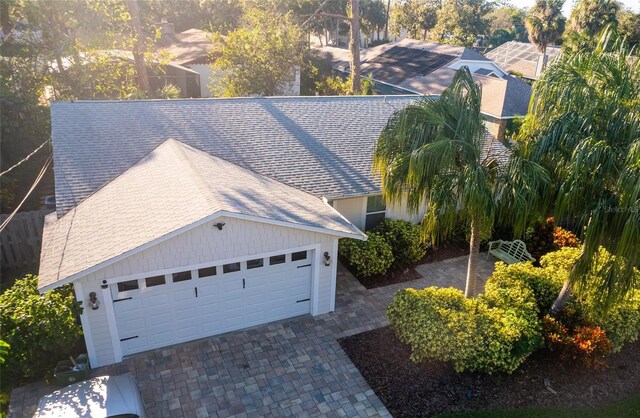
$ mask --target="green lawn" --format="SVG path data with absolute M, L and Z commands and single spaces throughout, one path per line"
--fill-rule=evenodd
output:
M 625 418 L 640 417 L 640 395 L 636 395 L 625 400 L 596 408 L 574 410 L 570 410 L 559 408 L 530 408 L 511 411 L 491 411 L 469 412 L 454 414 L 440 414 L 436 418 L 536 418 Z

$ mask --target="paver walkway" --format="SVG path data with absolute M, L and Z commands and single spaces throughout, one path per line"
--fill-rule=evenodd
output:
M 132 373 L 138 382 L 148 416 L 153 417 L 309 416 L 389 416 L 388 412 L 341 348 L 337 339 L 387 325 L 384 311 L 397 290 L 407 287 L 421 288 L 434 285 L 464 287 L 466 267 L 466 256 L 440 262 L 422 265 L 415 268 L 424 278 L 408 282 L 367 290 L 343 267 L 339 265 L 335 312 L 314 317 L 308 315 L 253 328 L 134 355 L 119 364 L 94 370 L 93 375 Z M 55 389 L 42 384 L 36 384 L 15 389 L 11 395 L 10 417 L 32 416 L 39 397 Z M 483 280 L 491 274 L 494 262 L 481 257 L 478 275 Z

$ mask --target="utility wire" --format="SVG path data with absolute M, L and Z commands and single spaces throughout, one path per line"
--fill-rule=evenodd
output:
M 20 165 L 28 160 L 41 149 L 50 141 L 48 140 L 44 141 L 39 147 L 32 152 L 23 159 L 6 170 L 0 173 L 0 177 L 5 175 Z
M 0 226 L 0 233 L 12 219 L 33 191 L 41 180 L 52 161 L 51 157 L 48 157 L 45 163 L 30 189 L 20 203 L 15 209 L 5 220 Z

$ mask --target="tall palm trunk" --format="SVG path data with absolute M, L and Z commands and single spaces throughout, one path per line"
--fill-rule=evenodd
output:
M 141 90 L 146 92 L 150 91 L 150 86 L 144 54 L 145 50 L 145 42 L 139 16 L 138 0 L 128 0 L 127 2 L 129 11 L 131 15 L 131 19 L 130 23 L 135 39 L 133 50 L 133 54 L 137 77 L 138 77 L 138 85 Z
M 471 225 L 470 247 L 470 251 L 468 259 L 468 263 L 465 293 L 465 297 L 469 298 L 474 296 L 476 292 L 477 271 L 479 255 L 480 239 L 480 220 L 476 218 L 472 218 Z
M 349 46 L 351 62 L 351 70 L 352 92 L 357 95 L 362 91 L 361 84 L 360 46 L 360 23 L 359 4 L 359 0 L 350 0 L 350 19 L 351 17 L 350 26 L 350 39 Z
M 571 281 L 568 277 L 564 283 L 562 288 L 557 298 L 553 304 L 550 310 L 550 316 L 556 317 L 563 311 L 571 295 L 572 287 Z

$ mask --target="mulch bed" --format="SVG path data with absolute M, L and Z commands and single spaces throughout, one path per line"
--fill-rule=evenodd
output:
M 367 278 L 360 278 L 350 269 L 347 261 L 341 257 L 340 259 L 342 263 L 358 280 L 365 288 L 369 289 L 415 280 L 421 278 L 420 274 L 412 267 L 405 269 L 395 269 L 391 270 L 384 275 L 378 275 Z M 431 247 L 428 248 L 424 257 L 415 265 L 425 264 L 468 255 L 469 251 L 468 244 L 444 244 L 435 250 Z
M 588 369 L 582 365 L 561 360 L 545 349 L 535 353 L 513 374 L 498 373 L 491 375 L 476 373 L 456 373 L 451 365 L 439 362 L 416 364 L 409 360 L 410 347 L 399 342 L 390 326 L 341 339 L 340 343 L 360 372 L 394 417 L 426 417 L 441 413 L 448 413 L 470 410 L 498 409 L 505 410 L 529 407 L 556 407 L 581 408 L 609 403 L 626 398 L 640 392 L 640 342 L 629 344 L 619 353 L 610 356 L 607 368 L 603 370 Z

